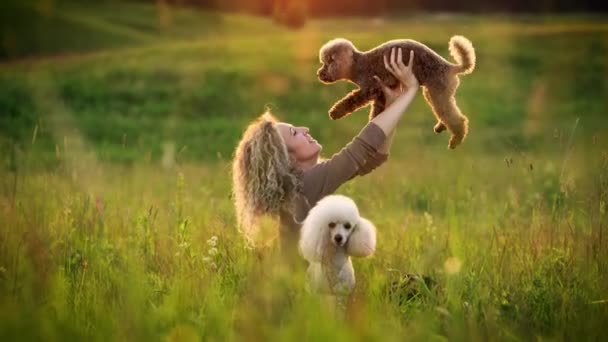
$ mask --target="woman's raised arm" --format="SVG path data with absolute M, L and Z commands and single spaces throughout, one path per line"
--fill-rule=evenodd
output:
M 386 136 L 391 136 L 393 132 L 405 111 L 415 97 L 419 87 L 418 81 L 413 73 L 412 69 L 414 61 L 414 50 L 411 51 L 409 61 L 407 66 L 403 64 L 402 57 L 402 52 L 401 48 L 398 49 L 397 56 L 395 56 L 395 49 L 393 48 L 390 55 L 390 64 L 385 55 L 384 59 L 385 66 L 401 83 L 407 89 L 402 93 L 378 115 L 371 121 L 381 128 L 384 132 Z M 388 88 L 378 79 L 385 93 L 393 91 Z

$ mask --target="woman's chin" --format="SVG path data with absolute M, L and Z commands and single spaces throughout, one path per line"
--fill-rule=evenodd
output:
M 317 160 L 321 157 L 320 156 L 322 149 L 322 145 L 318 144 L 316 144 L 317 148 L 317 150 L 314 156 Z

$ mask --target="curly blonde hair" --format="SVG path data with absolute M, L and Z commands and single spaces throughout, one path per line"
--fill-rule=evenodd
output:
M 239 229 L 245 233 L 246 237 L 251 238 L 255 232 L 257 220 L 264 215 L 276 216 L 283 210 L 292 211 L 292 206 L 294 199 L 301 191 L 301 184 L 299 173 L 288 153 L 287 147 L 276 126 L 277 120 L 268 110 L 247 127 L 235 151 L 232 167 L 233 185 L 233 197 Z

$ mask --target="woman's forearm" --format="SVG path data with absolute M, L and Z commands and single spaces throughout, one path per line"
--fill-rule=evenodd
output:
M 410 87 L 382 112 L 373 119 L 371 121 L 381 128 L 387 137 L 393 132 L 405 111 L 413 100 L 418 90 L 418 87 Z
M 384 154 L 389 154 L 390 149 L 392 145 L 394 134 L 395 136 L 396 129 L 393 129 L 387 136 L 384 142 L 380 147 L 378 150 L 379 153 Z

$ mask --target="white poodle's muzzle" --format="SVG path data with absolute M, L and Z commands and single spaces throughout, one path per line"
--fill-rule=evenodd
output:
M 339 247 L 345 246 L 347 242 L 350 235 L 353 230 L 353 225 L 349 222 L 331 222 L 335 225 L 330 224 L 330 228 L 331 240 L 333 244 Z

